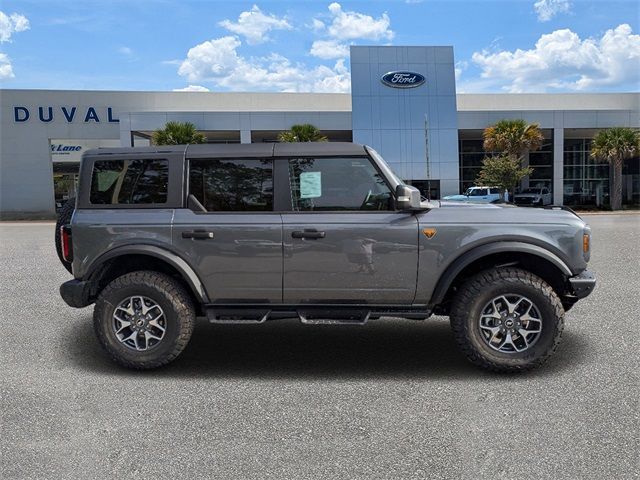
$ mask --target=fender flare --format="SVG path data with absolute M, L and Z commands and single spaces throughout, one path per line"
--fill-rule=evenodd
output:
M 498 253 L 524 253 L 534 255 L 549 262 L 559 269 L 565 276 L 570 277 L 574 275 L 571 270 L 564 261 L 552 252 L 540 246 L 523 242 L 511 241 L 497 241 L 487 244 L 481 245 L 470 250 L 459 256 L 450 264 L 439 278 L 435 289 L 429 304 L 432 305 L 437 305 L 443 301 L 446 294 L 455 279 L 461 271 L 473 262 L 486 256 Z
M 146 244 L 133 245 L 117 247 L 101 255 L 94 260 L 88 268 L 85 278 L 89 279 L 98 272 L 105 262 L 126 255 L 144 255 L 156 258 L 165 262 L 177 270 L 188 284 L 198 300 L 202 303 L 208 303 L 209 299 L 205 288 L 203 284 L 195 271 L 185 260 L 175 253 L 165 248 Z

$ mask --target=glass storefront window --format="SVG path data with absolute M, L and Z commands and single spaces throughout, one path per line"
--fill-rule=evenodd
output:
M 609 188 L 610 166 L 605 162 L 590 157 L 591 138 L 569 138 L 564 141 L 563 169 L 564 177 L 563 188 L 564 204 L 574 206 L 601 206 L 609 203 Z
M 475 180 L 479 173 L 482 166 L 482 162 L 485 157 L 493 154 L 496 152 L 485 152 L 483 148 L 483 140 L 478 138 L 459 138 L 460 165 L 460 192 L 464 192 L 468 188 L 475 185 Z M 553 140 L 551 131 L 545 131 L 545 139 L 540 149 L 529 154 L 529 165 L 535 169 L 529 179 L 529 185 L 533 186 L 546 187 L 551 189 L 553 185 Z

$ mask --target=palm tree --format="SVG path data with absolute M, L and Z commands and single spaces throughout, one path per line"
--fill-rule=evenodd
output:
M 177 122 L 171 121 L 166 123 L 165 127 L 154 131 L 152 137 L 152 143 L 155 145 L 173 145 L 196 144 L 206 143 L 206 136 L 197 131 L 195 125 L 189 122 Z
M 505 154 L 513 158 L 517 158 L 521 160 L 524 155 L 529 152 L 538 150 L 542 145 L 544 138 L 538 124 L 528 124 L 523 120 L 518 119 L 514 120 L 500 120 L 496 124 L 485 129 L 483 133 L 484 145 L 485 151 L 498 152 Z
M 613 168 L 611 195 L 610 199 L 612 211 L 621 209 L 622 203 L 622 169 L 624 161 L 640 155 L 640 132 L 626 127 L 616 127 L 600 131 L 594 138 L 591 144 L 591 150 L 590 154 L 591 158 L 603 160 L 607 161 Z
M 321 133 L 314 125 L 308 124 L 299 124 L 297 125 L 293 125 L 289 131 L 280 132 L 277 139 L 281 142 L 293 143 L 294 142 L 321 142 L 328 141 L 327 137 L 321 134 Z
M 501 120 L 483 131 L 483 147 L 486 152 L 496 152 L 498 154 L 484 159 L 482 168 L 476 182 L 487 182 L 493 179 L 492 185 L 507 189 L 512 199 L 515 187 L 526 177 L 532 173 L 533 169 L 522 167 L 522 160 L 527 153 L 539 149 L 542 145 L 544 138 L 538 124 L 529 124 L 521 119 Z M 504 184 L 505 179 L 509 179 L 508 184 Z M 499 178 L 504 180 L 497 183 Z

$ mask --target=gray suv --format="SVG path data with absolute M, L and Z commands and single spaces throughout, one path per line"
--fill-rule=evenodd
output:
M 295 318 L 306 324 L 362 324 L 385 315 L 423 321 L 433 314 L 449 316 L 456 341 L 471 362 L 494 371 L 522 371 L 540 365 L 552 354 L 561 337 L 565 312 L 594 289 L 596 279 L 587 269 L 590 252 L 590 228 L 567 208 L 526 209 L 510 206 L 422 201 L 417 189 L 403 183 L 372 148 L 349 143 L 303 143 L 295 144 L 204 145 L 91 150 L 82 159 L 77 199 L 63 212 L 56 238 L 60 257 L 75 278 L 62 284 L 60 292 L 67 305 L 80 308 L 94 303 L 94 325 L 98 339 L 112 359 L 128 368 L 151 369 L 172 362 L 187 345 L 198 317 L 217 323 L 261 323 L 272 319 Z

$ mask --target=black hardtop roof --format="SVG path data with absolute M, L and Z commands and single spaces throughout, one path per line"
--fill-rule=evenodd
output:
M 347 142 L 302 142 L 300 143 L 263 143 L 241 144 L 201 144 L 140 147 L 110 147 L 89 150 L 84 154 L 88 156 L 111 155 L 120 155 L 166 153 L 184 153 L 187 158 L 252 158 L 304 156 L 353 156 L 367 154 L 363 145 Z

